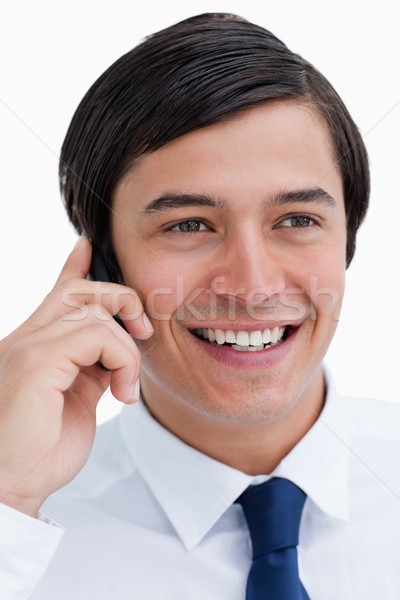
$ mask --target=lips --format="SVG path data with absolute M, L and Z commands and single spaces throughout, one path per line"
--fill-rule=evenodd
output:
M 206 352 L 213 361 L 234 369 L 249 371 L 260 370 L 264 370 L 275 366 L 281 361 L 290 353 L 297 334 L 301 328 L 300 326 L 284 325 L 284 331 L 282 336 L 276 343 L 262 344 L 258 346 L 249 345 L 243 346 L 227 342 L 220 344 L 216 341 L 211 341 L 203 336 L 203 328 L 188 329 L 195 343 L 186 345 L 186 352 L 197 360 L 200 358 L 199 353 Z M 231 331 L 235 334 L 236 342 L 238 333 L 245 331 L 249 337 L 249 343 L 251 334 L 255 331 L 266 331 L 264 330 L 235 330 L 221 329 L 225 334 L 226 340 L 226 332 Z M 209 328 L 205 328 L 208 332 Z

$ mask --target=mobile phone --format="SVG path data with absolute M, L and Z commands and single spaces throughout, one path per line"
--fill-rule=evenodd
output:
M 96 246 L 92 242 L 92 256 L 90 268 L 87 277 L 88 280 L 94 281 L 111 282 L 111 278 L 108 271 L 103 258 L 100 253 Z M 126 327 L 121 319 L 118 315 L 113 315 L 114 320 L 126 331 L 128 331 Z M 101 362 L 102 361 L 98 360 L 97 363 L 102 370 L 109 371 Z
M 104 261 L 99 251 L 96 246 L 92 242 L 92 256 L 90 268 L 87 277 L 88 280 L 97 281 L 107 282 L 111 282 L 111 278 L 108 271 Z M 113 317 L 118 324 L 127 332 L 127 329 L 123 322 L 118 315 L 114 315 Z

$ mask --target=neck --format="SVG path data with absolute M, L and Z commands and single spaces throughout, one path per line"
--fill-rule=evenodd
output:
M 292 408 L 283 416 L 273 421 L 258 423 L 229 423 L 217 421 L 188 407 L 178 400 L 165 394 L 145 375 L 141 377 L 142 398 L 153 417 L 172 433 L 186 443 L 212 458 L 250 475 L 267 474 L 273 471 L 283 459 L 302 438 L 317 420 L 323 408 L 325 397 L 324 381 L 322 368 L 319 368 L 307 388 Z

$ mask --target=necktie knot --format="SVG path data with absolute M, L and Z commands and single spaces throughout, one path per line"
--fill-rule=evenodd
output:
M 299 578 L 297 559 L 297 549 L 301 516 L 305 501 L 307 495 L 297 486 L 284 478 L 273 478 L 262 484 L 250 487 L 235 501 L 242 505 L 249 528 L 253 549 L 253 560 L 247 581 L 246 594 L 246 600 L 309 600 L 309 597 Z
M 275 551 L 298 546 L 299 531 L 301 516 L 305 501 L 306 495 L 300 488 L 288 480 L 275 477 L 259 485 L 249 486 L 237 500 L 242 506 L 248 525 L 252 541 L 253 551 L 253 558 Z

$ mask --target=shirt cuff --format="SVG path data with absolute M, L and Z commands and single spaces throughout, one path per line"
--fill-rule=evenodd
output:
M 45 571 L 56 550 L 65 530 L 40 512 L 36 519 L 6 505 L 0 503 L 0 587 L 2 591 L 1 600 L 24 600 L 29 598 Z

